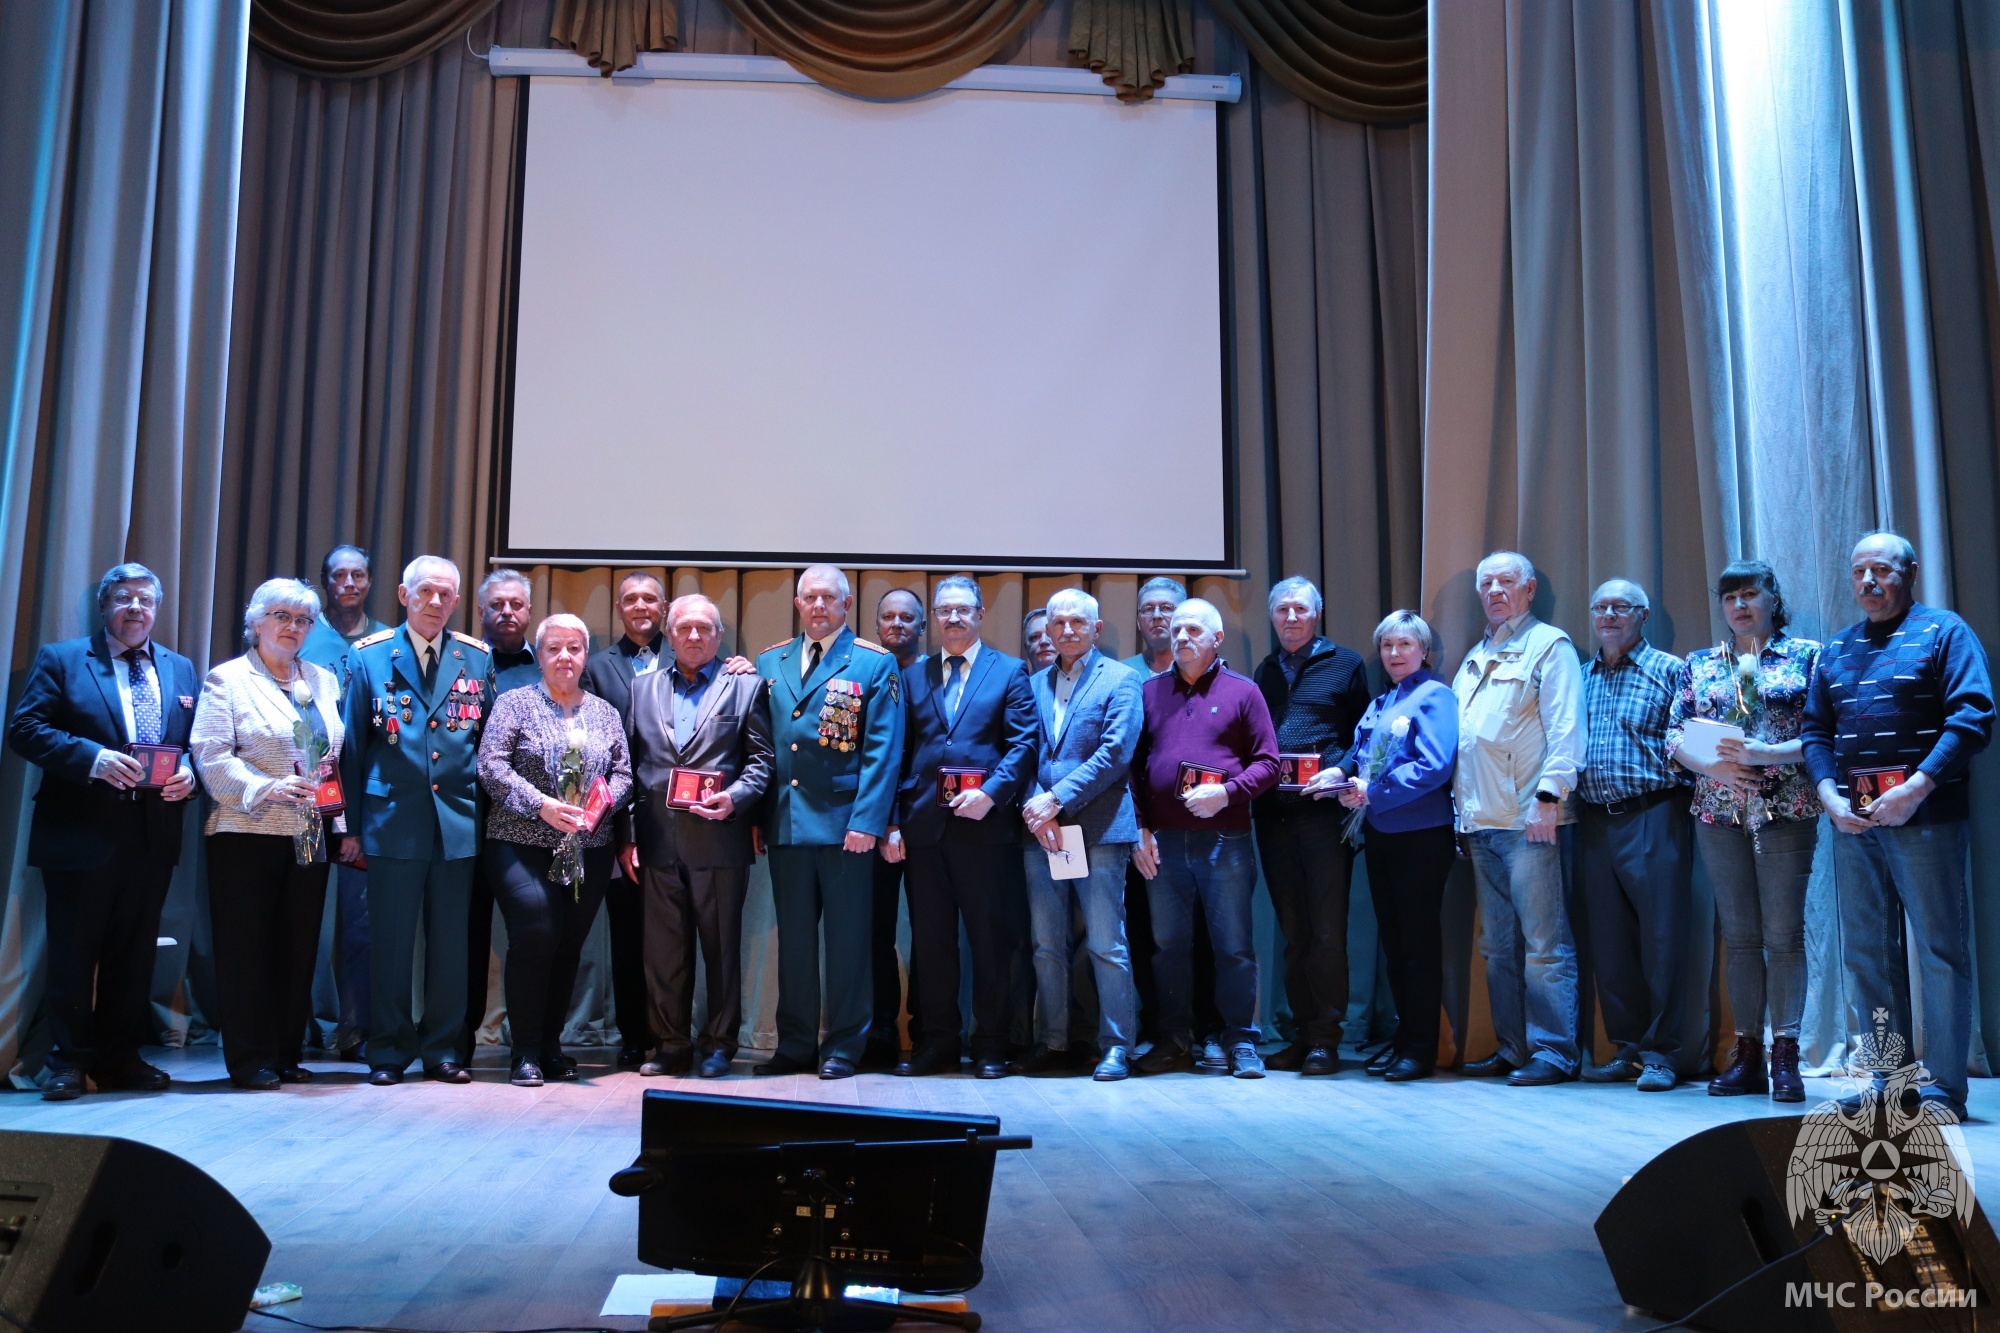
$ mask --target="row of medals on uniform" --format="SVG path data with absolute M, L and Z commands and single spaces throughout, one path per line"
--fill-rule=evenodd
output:
M 461 674 L 452 682 L 450 699 L 445 708 L 445 725 L 448 730 L 471 729 L 481 720 L 481 692 L 478 683 Z M 393 692 L 373 700 L 373 725 L 385 733 L 388 744 L 399 744 L 401 726 L 414 724 L 413 696 L 407 692 L 397 696 Z
M 862 685 L 857 681 L 835 680 L 827 683 L 824 696 L 825 702 L 819 713 L 819 744 L 845 752 L 854 751 L 858 740 L 860 714 L 862 703 Z

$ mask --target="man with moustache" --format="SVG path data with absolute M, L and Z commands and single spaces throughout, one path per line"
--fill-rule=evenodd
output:
M 888 858 L 908 857 L 913 953 L 921 959 L 920 1003 L 925 1039 L 895 1071 L 905 1076 L 957 1071 L 960 1056 L 959 935 L 961 921 L 971 950 L 973 992 L 972 1056 L 978 1078 L 1004 1078 L 1014 957 L 1027 935 L 1025 888 L 1021 878 L 1019 800 L 1035 773 L 1034 699 L 1023 661 L 985 646 L 978 637 L 984 603 L 976 580 L 957 574 L 940 580 L 933 591 L 932 620 L 941 649 L 903 672 L 906 738 L 897 806 L 898 824 L 889 830 Z
M 1850 554 L 1850 582 L 1865 619 L 1835 634 L 1820 654 L 1801 730 L 1805 763 L 1834 828 L 1833 853 L 1843 957 L 1851 990 L 1847 1032 L 1868 1035 L 1879 1020 L 1914 1047 L 1920 1029 L 1923 1061 L 1935 1081 L 1919 1086 L 1919 1097 L 1945 1103 L 1959 1120 L 1964 1118 L 1973 1002 L 1972 907 L 1967 893 L 1968 767 L 1992 738 L 1994 704 L 1986 652 L 1962 617 L 1914 599 L 1919 563 L 1913 544 L 1897 533 L 1880 531 L 1865 535 Z M 1908 957 L 1920 967 L 1921 1022 L 1913 1014 Z
M 756 670 L 769 682 L 775 764 L 759 837 L 769 857 L 779 948 L 777 1047 L 771 1059 L 753 1068 L 761 1076 L 814 1071 L 823 1079 L 851 1078 L 865 1049 L 871 1021 L 870 950 L 873 854 L 891 822 L 903 739 L 901 685 L 888 650 L 856 636 L 847 624 L 854 603 L 848 578 L 837 566 L 814 565 L 799 574 L 794 601 L 803 632 L 760 652 Z M 823 933 L 825 960 L 823 1041 L 821 955 Z
M 913 1046 L 920 1044 L 921 1032 L 917 1001 L 916 959 L 899 960 L 897 948 L 899 905 L 905 878 L 905 862 L 889 862 L 878 850 L 873 865 L 873 908 L 871 928 L 871 964 L 874 1007 L 869 1039 L 860 1067 L 864 1070 L 891 1072 L 901 1058 L 899 1019 L 907 1009 L 909 1033 Z M 899 672 L 921 657 L 925 610 L 921 596 L 909 588 L 892 588 L 879 599 L 876 615 L 877 641 L 891 653 Z M 907 970 L 909 1001 L 905 1004 L 904 975 Z
M 96 602 L 101 625 L 89 635 L 39 648 L 7 731 L 10 746 L 41 771 L 25 861 L 42 872 L 47 940 L 47 1007 L 53 1041 L 41 1093 L 45 1101 L 71 1101 L 84 1093 L 86 1075 L 100 1091 L 162 1091 L 170 1076 L 139 1058 L 150 1027 L 149 999 L 160 916 L 181 850 L 185 803 L 197 785 L 187 751 L 200 680 L 188 659 L 152 641 L 162 597 L 161 581 L 141 564 L 117 564 L 99 580 Z M 150 786 L 148 767 L 129 750 L 135 745 L 178 748 L 178 765 L 164 785 Z

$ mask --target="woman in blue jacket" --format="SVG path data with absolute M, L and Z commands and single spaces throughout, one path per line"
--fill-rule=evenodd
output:
M 1398 1018 L 1395 1040 L 1366 1069 L 1391 1081 L 1410 1081 L 1434 1074 L 1439 1044 L 1442 982 L 1441 901 L 1456 852 L 1452 782 L 1459 745 L 1457 701 L 1450 688 L 1429 668 L 1436 641 L 1427 623 L 1411 610 L 1398 610 L 1386 617 L 1374 632 L 1374 643 L 1392 686 L 1372 702 L 1357 727 L 1354 747 L 1338 768 L 1328 771 L 1308 789 L 1317 797 L 1336 796 L 1350 811 L 1355 834 L 1365 825 L 1368 879 Z

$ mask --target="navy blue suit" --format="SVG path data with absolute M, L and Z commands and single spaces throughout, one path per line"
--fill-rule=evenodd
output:
M 955 716 L 947 717 L 943 653 L 933 653 L 903 670 L 906 740 L 897 802 L 898 824 L 907 855 L 913 958 L 918 961 L 918 1000 L 924 1044 L 930 1054 L 953 1054 L 961 1031 L 958 929 L 962 917 L 973 963 L 973 1057 L 986 1062 L 1003 1058 L 1009 1022 L 1009 990 L 1014 961 L 1026 943 L 1026 900 L 1020 846 L 1023 830 L 1018 808 L 1036 774 L 1038 721 L 1025 663 L 982 644 L 972 663 Z M 938 804 L 940 767 L 982 769 L 981 788 L 995 804 L 982 820 L 952 814 Z
M 42 770 L 29 837 L 27 863 L 43 870 L 48 951 L 47 1001 L 54 1043 L 49 1067 L 112 1075 L 136 1061 L 150 1025 L 149 995 L 161 909 L 180 854 L 187 802 L 166 802 L 156 789 L 124 793 L 89 775 L 100 750 L 123 750 L 129 742 L 116 670 L 121 669 L 102 629 L 92 635 L 43 646 L 37 653 L 7 733 L 11 748 Z M 187 748 L 200 681 L 188 659 L 155 643 L 151 651 L 161 710 L 162 743 Z

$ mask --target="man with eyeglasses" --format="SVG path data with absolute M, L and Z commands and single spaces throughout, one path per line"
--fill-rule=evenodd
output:
M 1643 637 L 1650 604 L 1643 587 L 1615 578 L 1598 587 L 1589 609 L 1598 650 L 1584 671 L 1586 750 L 1579 786 L 1578 858 L 1603 1023 L 1616 1052 L 1607 1064 L 1582 1069 L 1585 1082 L 1635 1082 L 1643 1092 L 1670 1091 L 1677 1083 L 1683 1013 L 1683 961 L 1691 914 L 1692 831 L 1682 773 L 1667 756 L 1666 734 L 1683 660 L 1652 645 Z
M 151 640 L 161 601 L 161 582 L 146 566 L 116 565 L 99 581 L 96 602 L 102 624 L 92 634 L 39 648 L 9 727 L 9 745 L 43 772 L 30 829 L 27 864 L 43 872 L 48 959 L 46 1001 L 53 1043 L 42 1088 L 44 1100 L 70 1101 L 84 1093 L 86 1075 L 99 1091 L 159 1091 L 169 1087 L 169 1075 L 139 1058 L 150 1029 L 150 991 L 161 912 L 180 855 L 185 801 L 196 789 L 187 749 L 200 679 L 188 659 Z

